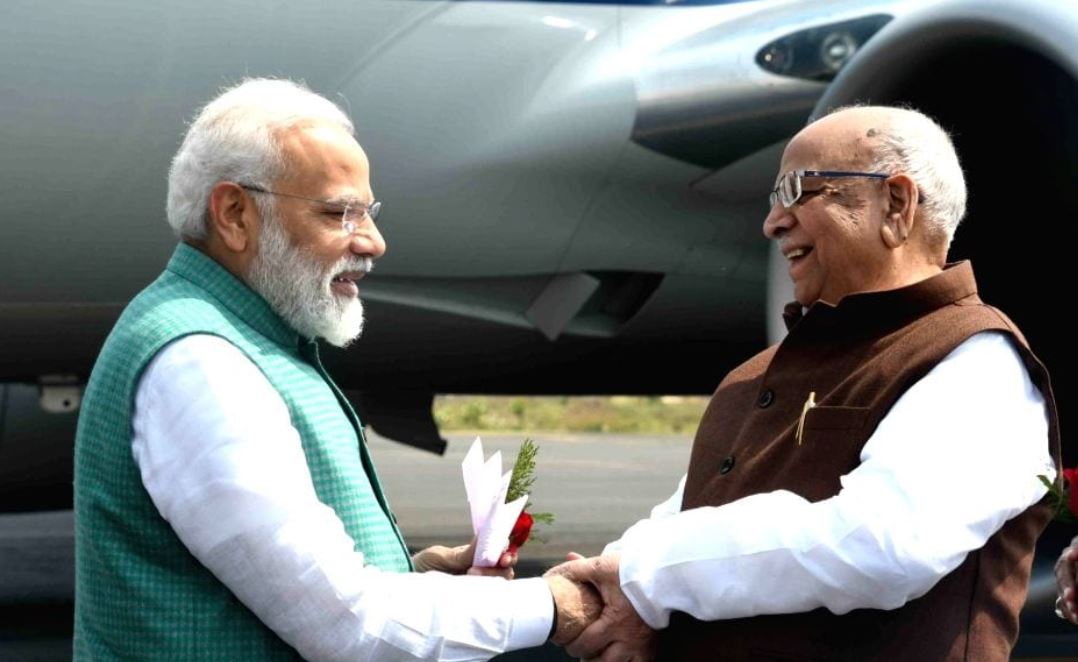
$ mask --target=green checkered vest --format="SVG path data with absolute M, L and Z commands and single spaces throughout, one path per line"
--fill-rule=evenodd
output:
M 244 352 L 282 396 L 299 433 L 318 499 L 334 509 L 368 563 L 387 571 L 411 571 L 409 555 L 390 514 L 353 410 L 320 365 L 315 342 L 302 339 L 279 318 L 262 298 L 197 249 L 180 244 L 162 275 L 131 302 L 108 337 L 91 375 L 83 401 L 75 446 L 76 585 L 74 650 L 76 659 L 259 660 L 297 658 L 296 652 L 269 630 L 192 556 L 158 512 L 144 488 L 132 455 L 132 409 L 138 380 L 151 359 L 167 344 L 187 334 L 206 333 L 222 337 Z

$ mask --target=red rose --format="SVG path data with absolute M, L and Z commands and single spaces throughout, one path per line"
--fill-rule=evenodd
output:
M 1068 507 L 1072 514 L 1078 517 L 1078 467 L 1071 469 L 1063 469 L 1062 472 L 1064 479 L 1068 486 L 1067 490 L 1068 494 Z
M 513 528 L 509 536 L 509 545 L 507 551 L 514 555 L 520 547 L 526 542 L 529 537 L 534 521 L 532 515 L 525 511 L 522 511 L 515 523 Z

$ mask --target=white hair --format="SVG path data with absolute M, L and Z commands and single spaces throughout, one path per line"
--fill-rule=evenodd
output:
M 288 237 L 275 211 L 263 211 L 263 225 L 258 241 L 258 249 L 247 275 L 248 284 L 266 300 L 274 311 L 302 336 L 309 338 L 323 338 L 336 347 L 345 347 L 362 334 L 365 311 L 359 298 L 336 297 L 331 290 L 335 275 L 348 271 L 370 272 L 374 264 L 369 256 L 345 255 L 331 265 L 323 264 L 317 256 L 295 246 Z
M 943 240 L 945 247 L 950 245 L 956 230 L 966 213 L 967 188 L 958 156 L 950 137 L 942 127 L 929 117 L 915 110 L 902 108 L 889 108 L 889 120 L 881 128 L 877 138 L 872 171 L 893 174 L 903 172 L 909 175 L 917 185 L 921 196 L 920 202 L 929 235 Z
M 282 79 L 253 78 L 227 89 L 201 109 L 191 124 L 170 167 L 166 210 L 168 223 L 179 238 L 199 240 L 205 238 L 207 230 L 209 192 L 217 182 L 228 181 L 270 188 L 284 170 L 279 139 L 282 131 L 301 124 L 316 123 L 338 126 L 354 134 L 353 123 L 338 106 L 299 83 Z M 261 199 L 259 208 L 264 212 L 272 210 L 272 202 Z

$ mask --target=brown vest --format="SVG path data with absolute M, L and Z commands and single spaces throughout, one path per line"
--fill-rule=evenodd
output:
M 966 262 L 953 265 L 937 276 L 898 290 L 850 295 L 837 306 L 817 302 L 802 318 L 799 306 L 788 309 L 788 338 L 735 369 L 721 382 L 704 416 L 695 439 L 682 509 L 722 505 L 752 494 L 786 489 L 814 502 L 834 496 L 840 489 L 839 477 L 858 467 L 861 448 L 897 399 L 962 342 L 980 331 L 999 330 L 1012 335 L 1029 372 L 1048 403 L 1052 452 L 1058 461 L 1058 422 L 1047 373 L 1010 319 L 978 299 L 971 266 Z M 1026 596 L 1035 540 L 1049 519 L 1048 507 L 1039 504 L 1013 519 L 926 594 L 895 610 L 860 609 L 838 616 L 821 607 L 811 612 L 706 622 L 676 612 L 661 638 L 660 660 L 936 660 L 1006 661 L 1018 634 L 1018 614 Z M 795 440 L 796 428 L 809 392 L 814 390 L 817 406 L 807 412 L 800 446 Z

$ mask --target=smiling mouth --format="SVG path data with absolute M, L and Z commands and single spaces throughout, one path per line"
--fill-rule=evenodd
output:
M 363 278 L 365 272 L 347 272 L 335 276 L 331 281 L 331 289 L 336 293 L 343 296 L 352 297 L 358 296 L 358 281 Z
M 812 251 L 812 247 L 800 247 L 784 252 L 784 257 L 792 263 L 805 257 Z
M 342 271 L 332 278 L 332 282 L 337 283 L 351 283 L 355 284 L 366 276 L 367 272 L 364 270 L 350 270 L 346 271 Z

